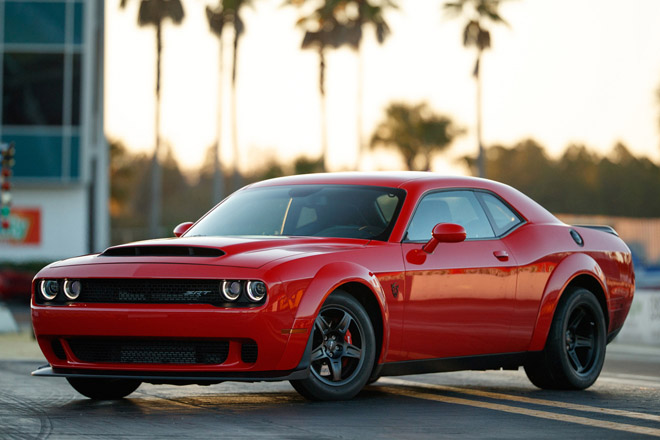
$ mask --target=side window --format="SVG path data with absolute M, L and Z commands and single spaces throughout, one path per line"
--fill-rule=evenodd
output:
M 522 221 L 516 213 L 498 198 L 491 194 L 487 193 L 480 193 L 480 196 L 485 204 L 494 222 L 497 234 L 502 235 L 522 222 Z
M 412 241 L 425 241 L 430 239 L 433 227 L 439 223 L 454 223 L 463 226 L 466 231 L 467 239 L 495 238 L 495 234 L 479 202 L 472 191 L 443 191 L 425 196 L 419 204 L 408 229 L 407 240 Z

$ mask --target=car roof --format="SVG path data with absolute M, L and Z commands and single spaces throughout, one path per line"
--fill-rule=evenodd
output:
M 404 171 L 389 172 L 348 172 L 326 173 L 296 175 L 276 178 L 256 183 L 250 187 L 307 184 L 338 184 L 379 186 L 388 187 L 402 187 L 415 182 L 433 181 L 437 184 L 446 183 L 448 187 L 455 186 L 462 186 L 471 187 L 480 186 L 477 182 L 491 182 L 484 179 L 480 179 L 471 177 L 451 176 L 447 176 L 430 172 Z
M 250 188 L 290 185 L 363 185 L 396 188 L 404 189 L 409 195 L 406 205 L 410 203 L 414 205 L 421 196 L 429 191 L 455 188 L 459 189 L 480 189 L 493 192 L 508 202 L 528 221 L 539 223 L 560 223 L 558 219 L 536 202 L 516 189 L 505 184 L 490 180 L 480 178 L 460 176 L 448 176 L 431 172 L 403 171 L 385 172 L 347 172 L 308 174 L 274 178 L 249 185 Z M 411 214 L 406 212 L 405 208 L 403 214 Z

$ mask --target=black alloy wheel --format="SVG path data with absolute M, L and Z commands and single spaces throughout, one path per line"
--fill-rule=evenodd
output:
M 588 290 L 581 288 L 575 288 L 564 293 L 557 308 L 544 350 L 525 365 L 525 371 L 529 379 L 538 387 L 549 389 L 585 389 L 592 385 L 598 377 L 603 366 L 606 348 L 606 324 L 602 308 L 595 296 Z
M 93 400 L 116 400 L 124 398 L 136 390 L 140 385 L 142 381 L 129 379 L 120 379 L 67 377 L 67 380 L 72 387 L 81 394 Z
M 584 375 L 592 368 L 597 359 L 597 332 L 593 310 L 583 304 L 572 310 L 567 323 L 567 327 L 565 333 L 565 339 L 566 355 L 574 371 L 578 375 Z
M 343 291 L 336 291 L 328 297 L 315 321 L 312 337 L 312 346 L 310 364 L 310 375 L 307 379 L 291 381 L 295 389 L 306 398 L 313 400 L 343 400 L 352 398 L 366 385 L 373 368 L 375 357 L 375 336 L 368 314 L 357 300 Z

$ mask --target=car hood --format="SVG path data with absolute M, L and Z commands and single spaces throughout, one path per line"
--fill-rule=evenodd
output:
M 333 238 L 297 237 L 250 237 L 190 237 L 159 239 L 136 242 L 112 247 L 99 254 L 74 258 L 55 263 L 51 267 L 86 264 L 146 263 L 197 264 L 250 268 L 258 268 L 274 261 L 298 257 L 347 251 L 366 246 L 370 242 L 366 240 Z

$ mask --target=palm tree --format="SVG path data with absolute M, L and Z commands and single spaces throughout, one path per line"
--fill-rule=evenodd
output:
M 157 52 L 156 73 L 156 101 L 155 124 L 155 147 L 152 161 L 151 182 L 151 201 L 149 223 L 150 236 L 156 237 L 160 235 L 160 229 L 162 205 L 162 172 L 159 160 L 161 147 L 160 130 L 161 72 L 162 50 L 162 31 L 163 21 L 168 18 L 175 24 L 181 24 L 185 14 L 180 0 L 141 0 L 138 15 L 138 26 L 145 26 L 154 25 L 156 32 L 156 48 Z M 126 6 L 127 0 L 121 0 L 120 5 L 121 9 Z
M 305 31 L 301 47 L 305 49 L 312 49 L 317 51 L 319 56 L 319 80 L 321 123 L 321 143 L 322 149 L 321 166 L 324 171 L 328 168 L 326 162 L 328 150 L 326 112 L 325 75 L 325 56 L 327 48 L 337 48 L 343 45 L 348 45 L 354 48 L 358 48 L 361 35 L 361 28 L 352 20 L 344 14 L 349 0 L 324 0 L 310 14 L 299 18 L 297 25 Z M 302 8 L 307 4 L 319 2 L 312 0 L 287 0 L 287 4 Z
M 214 150 L 213 169 L 213 189 L 212 194 L 213 198 L 212 202 L 217 203 L 221 201 L 224 195 L 224 178 L 222 174 L 221 160 L 220 156 L 221 146 L 222 114 L 222 95 L 223 61 L 223 47 L 222 34 L 225 19 L 222 10 L 221 3 L 215 8 L 206 5 L 206 12 L 207 18 L 211 32 L 217 36 L 219 41 L 219 64 L 217 108 L 216 135 L 216 142 Z
M 503 0 L 458 0 L 444 3 L 444 8 L 453 15 L 458 16 L 462 14 L 467 15 L 467 22 L 463 31 L 463 43 L 465 47 L 475 47 L 477 52 L 473 75 L 475 79 L 477 88 L 477 135 L 479 152 L 478 157 L 478 167 L 479 177 L 486 177 L 484 148 L 482 139 L 481 91 L 480 68 L 481 58 L 484 50 L 490 48 L 491 44 L 491 39 L 490 32 L 485 27 L 485 22 L 490 21 L 493 23 L 502 23 L 507 24 L 505 20 L 499 15 L 498 8 Z
M 408 170 L 429 170 L 434 153 L 445 150 L 463 130 L 457 127 L 449 117 L 436 114 L 424 103 L 413 105 L 401 103 L 392 103 L 387 107 L 385 119 L 378 126 L 372 136 L 370 144 L 372 148 L 383 146 L 389 148 L 395 148 L 401 154 Z
M 222 198 L 220 182 L 221 176 L 219 169 L 221 110 L 221 86 L 223 75 L 223 51 L 222 34 L 225 24 L 230 23 L 234 31 L 232 51 L 231 101 L 232 148 L 234 160 L 233 167 L 233 190 L 238 189 L 242 183 L 238 167 L 239 155 L 237 132 L 236 89 L 238 50 L 239 41 L 245 30 L 244 22 L 241 17 L 240 12 L 243 7 L 251 4 L 253 0 L 219 0 L 218 5 L 214 8 L 207 6 L 206 11 L 207 17 L 211 30 L 219 39 L 220 48 L 218 114 L 217 149 L 216 153 L 217 157 L 216 173 L 214 179 L 214 192 L 215 202 Z
M 365 25 L 372 25 L 375 32 L 377 43 L 382 44 L 390 33 L 390 29 L 384 17 L 383 13 L 387 8 L 398 9 L 398 5 L 394 1 L 388 0 L 381 0 L 378 4 L 374 4 L 367 0 L 352 0 L 357 6 L 358 14 L 356 22 L 360 29 L 357 51 L 358 63 L 358 80 L 356 110 L 357 118 L 357 126 L 358 152 L 356 164 L 356 169 L 358 168 L 365 149 L 363 131 L 363 61 L 361 38 L 363 29 Z

